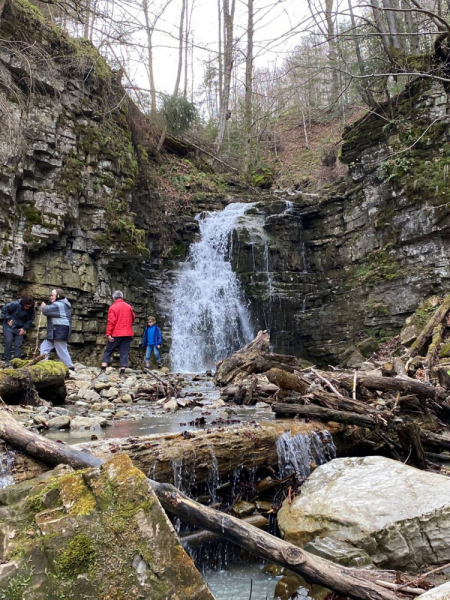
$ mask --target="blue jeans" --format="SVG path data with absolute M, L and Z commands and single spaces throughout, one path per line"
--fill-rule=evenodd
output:
M 157 364 L 160 364 L 161 360 L 159 351 L 156 345 L 149 345 L 146 347 L 145 362 L 149 364 L 152 351 L 154 352 L 154 354 Z
M 11 358 L 12 347 L 14 344 L 14 358 L 20 358 L 21 354 L 21 349 L 24 338 L 24 336 L 18 334 L 16 330 L 7 325 L 3 325 L 4 341 L 4 346 L 5 344 L 4 353 L 5 361 L 9 362 Z

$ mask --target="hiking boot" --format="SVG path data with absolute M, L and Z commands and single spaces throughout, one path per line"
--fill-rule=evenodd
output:
M 160 369 L 162 368 L 162 364 L 161 363 L 157 363 L 157 368 Z
M 120 371 L 119 376 L 122 379 L 126 378 L 126 374 L 125 371 Z
M 146 369 L 150 369 L 150 363 L 145 363 L 145 367 Z
M 10 366 L 10 362 L 6 361 L 5 362 L 4 367 L 6 368 L 10 368 L 11 364 Z

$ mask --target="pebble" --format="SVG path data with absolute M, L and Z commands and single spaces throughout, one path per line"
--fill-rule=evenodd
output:
M 51 429 L 60 429 L 69 428 L 70 426 L 71 421 L 70 417 L 66 416 L 57 416 L 57 417 L 50 419 L 47 424 L 50 430 Z

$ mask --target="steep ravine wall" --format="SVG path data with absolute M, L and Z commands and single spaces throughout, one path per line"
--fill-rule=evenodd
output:
M 97 361 L 105 340 L 105 318 L 113 289 L 122 289 L 138 315 L 137 331 L 141 331 L 147 314 L 157 311 L 157 298 L 167 278 L 166 257 L 172 244 L 188 244 L 198 227 L 192 217 L 170 216 L 170 225 L 161 202 L 148 180 L 152 168 L 145 150 L 133 145 L 124 91 L 113 72 L 90 44 L 82 40 L 74 40 L 44 20 L 41 14 L 26 0 L 7 0 L 0 22 L 0 305 L 16 298 L 25 291 L 33 293 L 39 301 L 48 299 L 50 289 L 57 286 L 65 290 L 74 310 L 72 352 L 78 360 Z
M 341 158 L 349 167 L 349 177 L 321 197 L 305 194 L 287 198 L 294 203 L 288 211 L 283 201 L 265 198 L 257 210 L 266 215 L 264 229 L 270 237 L 256 250 L 249 245 L 248 232 L 240 231 L 234 263 L 251 300 L 260 325 L 268 325 L 276 349 L 302 355 L 322 364 L 333 363 L 349 357 L 357 348 L 368 357 L 382 342 L 398 332 L 407 316 L 429 295 L 449 293 L 450 289 L 450 188 L 449 184 L 450 146 L 449 101 L 445 84 L 427 79 L 416 81 L 394 102 L 363 118 L 345 132 Z M 252 273 L 252 258 L 256 254 L 263 263 L 258 274 Z M 266 283 L 269 279 L 271 290 L 268 294 Z
M 308 194 L 288 195 L 267 193 L 253 198 L 231 195 L 202 194 L 184 210 L 170 213 L 151 181 L 154 164 L 132 138 L 127 104 L 117 77 L 87 42 L 72 40 L 45 21 L 26 0 L 7 0 L 0 25 L 0 305 L 29 290 L 40 300 L 47 299 L 51 287 L 63 286 L 74 308 L 72 351 L 76 359 L 96 363 L 103 347 L 105 320 L 111 292 L 119 287 L 133 304 L 138 315 L 137 331 L 141 331 L 147 314 L 155 312 L 163 326 L 166 351 L 170 343 L 170 288 L 189 243 L 197 237 L 198 225 L 193 216 L 202 210 L 218 210 L 231 200 L 256 202 L 233 237 L 231 261 L 247 293 L 256 327 L 269 328 L 275 350 L 305 356 L 320 364 L 335 363 L 359 347 L 366 354 L 399 330 L 406 316 L 429 294 L 448 292 L 450 271 L 449 262 L 449 103 L 444 83 L 416 80 L 400 98 L 357 122 L 345 134 L 341 160 L 349 166 L 348 178 L 319 196 Z

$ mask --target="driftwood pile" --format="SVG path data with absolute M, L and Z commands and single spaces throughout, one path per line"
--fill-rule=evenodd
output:
M 268 332 L 259 332 L 254 341 L 217 365 L 216 383 L 223 387 L 222 398 L 240 404 L 261 401 L 269 402 L 277 416 L 302 418 L 342 424 L 351 443 L 353 453 L 372 454 L 383 454 L 423 469 L 440 467 L 441 462 L 450 461 L 450 368 L 439 360 L 448 330 L 447 317 L 450 307 L 450 296 L 436 301 L 436 306 L 428 312 L 426 322 L 407 348 L 397 345 L 396 355 L 364 363 L 361 370 L 338 370 L 323 371 L 312 366 L 306 367 L 299 358 L 270 353 Z

